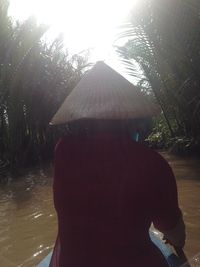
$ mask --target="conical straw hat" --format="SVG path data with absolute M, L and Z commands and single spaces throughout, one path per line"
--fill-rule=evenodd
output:
M 102 120 L 107 119 L 111 120 L 132 119 L 149 117 L 159 114 L 159 107 L 153 103 L 127 80 L 118 73 L 103 62 L 97 62 L 95 66 L 85 75 L 82 78 L 78 84 L 69 95 L 54 116 L 50 124 L 54 125 L 66 123 L 77 120 L 84 119 L 100 119 Z

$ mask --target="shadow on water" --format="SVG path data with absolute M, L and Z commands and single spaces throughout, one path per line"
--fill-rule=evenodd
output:
M 41 186 L 45 186 L 51 183 L 52 172 L 52 168 L 48 166 L 48 168 L 45 166 L 44 168 L 40 169 L 29 170 L 26 174 L 27 175 L 19 176 L 15 177 L 10 179 L 10 178 L 6 179 L 0 186 L 1 192 L 4 196 L 3 199 L 8 200 L 8 199 L 14 201 L 17 206 L 17 208 L 22 208 L 26 205 L 29 205 L 30 201 L 30 200 L 33 196 L 35 189 L 35 187 Z

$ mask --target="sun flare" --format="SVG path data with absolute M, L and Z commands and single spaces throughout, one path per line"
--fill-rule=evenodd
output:
M 76 53 L 82 50 L 90 48 L 95 49 L 100 59 L 104 59 L 107 55 L 116 33 L 116 29 L 128 15 L 133 5 L 133 0 L 81 0 L 10 0 L 10 15 L 19 20 L 26 19 L 29 15 L 34 15 L 39 22 L 50 25 L 49 35 L 55 35 L 61 32 L 63 33 L 66 45 L 71 51 Z

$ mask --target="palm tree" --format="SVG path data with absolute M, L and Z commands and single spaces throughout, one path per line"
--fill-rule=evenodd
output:
M 130 39 L 123 47 L 116 47 L 124 61 L 131 63 L 135 60 L 139 65 L 145 76 L 147 81 L 162 109 L 172 136 L 177 132 L 196 138 L 200 131 L 199 125 L 200 121 L 200 94 L 199 90 L 200 84 L 200 69 L 199 65 L 200 57 L 200 32 L 199 28 L 200 22 L 199 14 L 200 10 L 200 2 L 197 0 L 186 1 L 178 0 L 171 1 L 167 0 L 141 0 L 137 7 L 132 13 L 130 21 L 122 27 L 124 28 L 122 36 Z M 173 127 L 171 122 L 173 120 Z
M 0 67 L 0 145 L 1 153 L 0 160 L 5 159 L 9 160 L 11 166 L 20 165 L 37 162 L 46 153 L 52 148 L 54 142 L 54 134 L 58 135 L 58 131 L 49 129 L 48 124 L 51 118 L 65 98 L 79 80 L 87 65 L 87 59 L 79 55 L 69 56 L 67 51 L 63 46 L 62 36 L 58 36 L 52 43 L 46 43 L 40 39 L 49 27 L 42 25 L 38 25 L 33 17 L 21 23 L 17 22 L 13 24 L 7 14 L 8 8 L 8 1 L 1 1 L 0 8 L 0 58 L 1 62 Z

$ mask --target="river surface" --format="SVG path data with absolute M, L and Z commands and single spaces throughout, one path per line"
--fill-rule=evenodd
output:
M 30 172 L 14 181 L 10 181 L 8 185 L 0 185 L 0 267 L 34 267 L 52 249 L 57 231 L 56 215 L 54 210 L 52 196 L 52 178 L 53 168 L 49 167 L 42 170 L 36 169 Z M 183 213 L 187 231 L 187 240 L 185 248 L 185 252 L 188 258 L 196 257 L 196 264 L 194 260 L 192 266 L 200 266 L 199 256 L 196 256 L 200 252 L 200 159 L 181 158 L 164 153 L 161 154 L 168 160 L 174 171 L 177 181 L 179 196 L 179 202 Z

